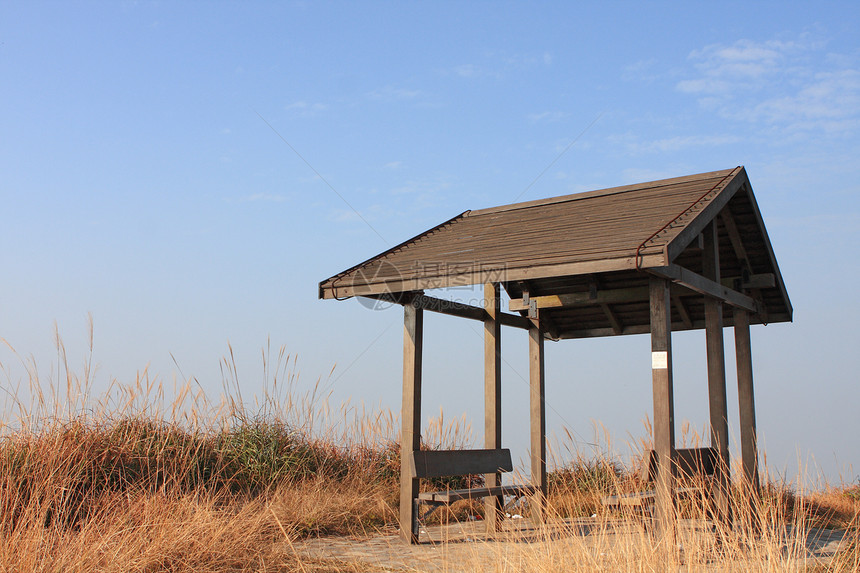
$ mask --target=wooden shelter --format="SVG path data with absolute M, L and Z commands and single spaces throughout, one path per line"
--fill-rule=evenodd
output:
M 547 487 L 546 468 L 544 378 L 544 340 L 651 333 L 654 445 L 658 461 L 656 523 L 671 527 L 675 456 L 671 331 L 703 328 L 706 332 L 711 443 L 721 458 L 715 504 L 722 519 L 729 519 L 729 449 L 723 326 L 733 326 L 736 346 L 743 479 L 754 487 L 758 483 L 755 415 L 749 325 L 792 321 L 792 308 L 757 204 L 744 167 L 465 212 L 319 284 L 319 298 L 368 297 L 402 303 L 405 314 L 402 417 L 401 524 L 413 523 L 418 484 L 410 459 L 420 445 L 421 380 L 423 311 L 433 311 L 483 321 L 485 337 L 485 449 L 501 449 L 500 340 L 502 325 L 529 330 L 531 433 L 531 477 L 538 509 Z M 485 285 L 482 308 L 424 295 L 424 290 L 466 285 Z M 500 285 L 510 295 L 509 312 L 502 312 Z M 404 525 L 403 538 L 414 543 L 417 537 Z M 488 486 L 498 485 L 498 474 L 486 475 Z M 497 525 L 497 511 L 488 511 L 488 524 Z M 488 508 L 497 507 L 498 500 L 489 499 Z

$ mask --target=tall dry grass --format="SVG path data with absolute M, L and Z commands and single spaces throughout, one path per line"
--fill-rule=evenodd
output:
M 295 374 L 296 358 L 282 349 L 261 352 L 266 382 L 259 395 L 243 398 L 231 349 L 222 362 L 224 394 L 217 402 L 204 394 L 192 378 L 171 389 L 145 370 L 131 384 L 112 383 L 106 392 L 92 396 L 93 366 L 88 356 L 79 375 L 69 367 L 62 341 L 57 335 L 58 363 L 48 376 L 40 375 L 32 360 L 23 360 L 26 378 L 6 381 L 8 399 L 0 423 L 0 571 L 372 571 L 360 562 L 311 561 L 294 550 L 294 543 L 309 536 L 394 532 L 397 517 L 399 462 L 396 415 L 346 404 L 333 408 L 319 383 L 303 393 Z M 645 528 L 639 515 L 607 515 L 600 503 L 601 496 L 644 488 L 636 473 L 609 454 L 610 447 L 586 455 L 570 450 L 559 456 L 550 478 L 549 527 L 537 531 L 534 543 L 475 543 L 470 558 L 443 558 L 442 569 L 488 571 L 660 571 L 682 565 L 687 570 L 808 570 L 859 571 L 857 532 L 860 489 L 855 485 L 805 490 L 802 484 L 769 483 L 751 503 L 737 490 L 736 528 L 712 527 L 707 503 L 694 500 L 679 504 L 677 536 L 668 541 Z M 806 544 L 810 532 L 819 527 L 844 527 L 851 532 L 843 549 L 825 565 L 807 561 Z M 441 411 L 425 432 L 426 447 L 461 447 L 470 445 L 472 433 L 465 419 L 446 420 Z M 460 504 L 446 519 L 481 515 L 481 503 Z M 460 482 L 450 481 L 432 487 L 457 486 Z
M 272 549 L 278 542 L 327 533 L 340 534 L 377 529 L 395 520 L 399 454 L 395 439 L 396 417 L 387 412 L 370 412 L 347 404 L 332 410 L 318 383 L 306 392 L 298 391 L 294 358 L 281 349 L 274 353 L 264 349 L 263 361 L 266 383 L 261 395 L 243 399 L 231 350 L 222 362 L 224 394 L 218 401 L 210 401 L 193 378 L 172 389 L 144 370 L 130 385 L 113 381 L 105 393 L 93 397 L 93 368 L 90 356 L 79 374 L 70 369 L 62 340 L 57 336 L 58 359 L 49 376 L 40 375 L 32 359 L 22 359 L 9 347 L 9 353 L 24 365 L 24 379 L 4 381 L 6 401 L 0 424 L 0 571 L 219 571 L 324 569 L 338 570 L 344 567 L 300 562 L 297 557 Z

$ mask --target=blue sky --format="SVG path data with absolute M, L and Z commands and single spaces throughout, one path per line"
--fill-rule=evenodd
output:
M 816 461 L 830 479 L 857 479 L 860 390 L 856 245 L 860 239 L 860 11 L 854 3 L 467 3 L 71 3 L 5 2 L 0 7 L 0 326 L 0 336 L 47 375 L 57 360 L 52 334 L 57 323 L 74 370 L 84 365 L 88 314 L 95 324 L 96 391 L 114 379 L 130 383 L 145 368 L 165 382 L 192 376 L 214 396 L 222 391 L 221 359 L 232 345 L 244 394 L 263 391 L 261 349 L 270 341 L 298 357 L 299 384 L 309 389 L 320 377 L 333 399 L 399 408 L 402 316 L 398 309 L 373 312 L 354 302 L 317 301 L 317 282 L 466 210 L 745 164 L 796 311 L 794 324 L 752 328 L 759 426 L 772 471 L 794 473 L 799 459 Z M 641 436 L 650 405 L 649 338 L 638 336 L 547 345 L 548 429 L 561 437 L 567 427 L 581 448 L 594 441 L 593 420 L 601 420 L 617 443 Z M 481 339 L 476 325 L 432 315 L 427 318 L 424 416 L 465 417 L 481 428 Z M 675 335 L 678 433 L 684 420 L 701 429 L 707 418 L 703 334 Z M 504 440 L 520 458 L 526 454 L 526 339 L 505 331 Z M 14 387 L 23 376 L 19 358 L 6 347 L 0 350 L 6 388 Z M 733 371 L 731 330 L 726 332 L 729 373 Z M 729 391 L 731 423 L 736 423 L 736 392 Z

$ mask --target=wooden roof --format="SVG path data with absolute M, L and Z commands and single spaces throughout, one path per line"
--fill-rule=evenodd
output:
M 553 338 L 646 332 L 648 327 L 647 286 L 649 273 L 661 272 L 677 279 L 679 273 L 702 273 L 701 233 L 711 221 L 718 225 L 721 284 L 756 301 L 757 322 L 791 321 L 792 308 L 744 167 L 465 212 L 399 245 L 319 283 L 319 298 L 392 295 L 423 290 L 501 281 L 512 299 L 510 310 L 523 311 L 519 298 L 560 296 L 555 307 L 547 298 L 545 315 Z M 700 328 L 703 323 L 703 303 L 688 289 L 678 289 L 677 328 Z M 731 325 L 731 310 L 726 311 L 727 322 Z

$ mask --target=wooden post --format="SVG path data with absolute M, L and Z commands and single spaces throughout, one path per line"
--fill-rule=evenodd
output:
M 711 446 L 717 449 L 719 462 L 715 468 L 714 487 L 712 492 L 716 519 L 726 526 L 730 526 L 732 521 L 730 502 L 730 461 L 727 414 L 726 380 L 723 329 L 723 305 L 721 300 L 705 296 L 705 321 L 707 356 L 709 406 L 711 435 L 710 436 Z M 719 283 L 720 279 L 719 243 L 716 222 L 711 222 L 703 232 L 704 243 L 703 250 L 703 276 Z
M 671 308 L 670 285 L 668 280 L 652 276 L 649 284 L 651 329 L 653 408 L 653 433 L 654 447 L 657 457 L 655 520 L 656 532 L 664 539 L 673 539 L 675 526 L 675 468 L 674 411 L 671 340 Z
M 400 509 L 401 538 L 410 544 L 418 543 L 418 520 L 416 500 L 419 492 L 419 480 L 413 474 L 411 463 L 412 452 L 420 449 L 421 408 L 421 383 L 423 339 L 423 310 L 408 303 L 404 305 L 404 349 L 403 370 L 401 454 Z
M 486 283 L 484 287 L 484 307 L 487 313 L 487 317 L 484 322 L 484 394 L 485 400 L 484 423 L 484 448 L 489 449 L 500 449 L 502 444 L 501 437 L 501 322 L 497 319 L 501 311 L 500 288 L 499 283 Z M 500 530 L 503 505 L 503 497 L 485 497 L 485 518 L 489 532 Z M 486 487 L 501 486 L 501 473 L 491 473 L 484 476 Z
M 546 502 L 548 490 L 547 483 L 546 458 L 545 382 L 544 375 L 544 336 L 539 323 L 539 311 L 535 308 L 531 308 L 529 315 L 532 323 L 529 330 L 530 417 L 531 480 L 538 489 L 533 498 L 532 505 L 535 510 L 533 517 L 542 523 L 546 518 Z
M 746 310 L 735 308 L 733 312 L 738 386 L 740 433 L 741 449 L 744 483 L 750 496 L 754 498 L 758 496 L 760 486 L 758 468 L 756 424 L 749 322 L 749 314 Z M 755 507 L 751 502 L 750 507 Z

